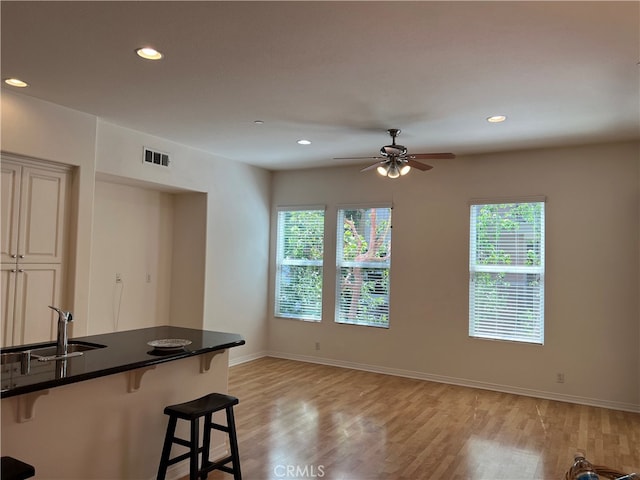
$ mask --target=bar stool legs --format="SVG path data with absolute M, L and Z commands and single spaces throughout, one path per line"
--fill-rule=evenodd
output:
M 214 429 L 228 433 L 229 441 L 230 455 L 216 462 L 210 462 L 208 458 L 208 450 L 203 451 L 202 468 L 208 472 L 217 469 L 221 470 L 234 475 L 234 480 L 241 480 L 240 463 L 234 415 L 232 408 L 226 408 L 226 412 L 227 426 L 216 424 L 211 421 L 212 413 L 205 416 L 204 438 L 203 443 L 210 443 L 210 438 L 211 430 Z M 226 463 L 231 463 L 232 467 L 227 466 Z M 206 480 L 206 475 L 201 478 Z
M 235 424 L 234 414 L 232 409 L 227 409 L 227 423 L 229 430 L 230 447 L 231 457 L 231 461 L 232 465 L 237 466 L 237 471 L 238 475 L 236 480 L 241 480 L 240 469 L 240 463 L 239 452 L 236 433 Z
M 175 432 L 177 421 L 177 417 L 170 417 L 168 424 L 162 451 L 161 456 L 161 461 L 159 471 L 157 476 L 157 480 L 164 480 L 166 475 L 166 470 L 169 464 L 168 462 Z
M 166 407 L 164 413 L 170 416 L 163 446 L 157 480 L 164 480 L 168 466 L 184 460 L 189 459 L 190 465 L 190 480 L 206 479 L 209 472 L 217 469 L 233 475 L 235 480 L 241 480 L 240 462 L 235 425 L 233 406 L 239 403 L 238 399 L 228 395 L 213 393 L 192 401 Z M 214 462 L 209 460 L 211 433 L 213 429 L 227 432 L 229 439 L 230 455 Z M 190 437 L 188 441 L 174 436 L 178 418 L 190 421 Z M 226 413 L 227 425 L 223 425 L 213 422 L 213 413 L 224 409 Z M 187 447 L 189 451 L 170 459 L 171 449 L 174 443 Z M 199 443 L 199 418 L 204 417 L 203 441 L 201 447 Z M 199 466 L 198 457 L 201 452 L 202 458 Z
M 190 480 L 195 480 L 198 472 L 198 454 L 200 450 L 198 447 L 199 443 L 198 437 L 199 433 L 199 419 L 198 418 L 191 420 L 190 436 L 190 440 L 191 444 L 189 460 L 190 462 Z M 205 446 L 208 451 L 209 449 L 209 443 L 203 446 L 202 450 L 204 450 Z M 203 480 L 206 479 L 206 473 L 200 476 Z

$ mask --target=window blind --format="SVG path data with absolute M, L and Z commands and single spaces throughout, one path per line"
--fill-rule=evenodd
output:
M 469 335 L 473 337 L 543 344 L 544 337 L 544 275 L 545 261 L 544 202 L 522 202 L 518 203 L 491 203 L 471 205 L 470 224 L 470 257 L 469 266 L 470 274 L 469 297 Z
M 389 327 L 390 260 L 391 252 L 391 208 L 374 208 L 350 207 L 338 209 L 337 233 L 336 278 L 336 322 L 381 327 Z
M 322 310 L 323 251 L 324 239 L 324 209 L 300 210 L 286 210 L 282 209 L 278 211 L 277 226 L 276 285 L 275 300 L 275 316 L 315 321 L 321 320 Z

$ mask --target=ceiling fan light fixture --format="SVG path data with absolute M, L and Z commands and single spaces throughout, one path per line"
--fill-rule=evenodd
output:
M 414 169 L 421 171 L 427 171 L 434 167 L 418 161 L 426 159 L 451 159 L 456 157 L 453 153 L 416 153 L 409 155 L 405 146 L 396 144 L 396 136 L 400 133 L 400 129 L 389 129 L 388 132 L 392 139 L 392 144 L 383 146 L 380 151 L 380 156 L 370 157 L 352 157 L 334 158 L 337 160 L 350 160 L 373 159 L 377 160 L 377 162 L 360 170 L 362 172 L 369 171 L 375 169 L 380 176 L 391 178 L 396 178 L 406 175 Z
M 394 179 L 400 177 L 401 174 L 397 164 L 393 163 L 395 164 L 390 165 L 389 168 L 387 175 L 390 178 Z
M 382 176 L 385 177 L 388 175 L 388 171 L 389 169 L 388 165 L 381 165 L 377 167 L 377 173 Z

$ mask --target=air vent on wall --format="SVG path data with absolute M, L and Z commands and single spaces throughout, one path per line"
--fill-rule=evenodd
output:
M 168 153 L 161 152 L 144 147 L 143 158 L 143 163 L 147 164 L 151 164 L 163 167 L 169 167 L 170 161 Z

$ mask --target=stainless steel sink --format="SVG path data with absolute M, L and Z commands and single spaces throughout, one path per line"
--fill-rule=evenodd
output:
M 67 349 L 67 354 L 83 352 L 96 349 L 102 348 L 106 347 L 104 345 L 94 344 L 83 342 L 79 342 L 69 341 Z M 56 355 L 56 345 L 52 343 L 52 344 L 41 347 L 30 349 L 32 356 L 36 356 L 47 357 Z
M 55 342 L 27 347 L 21 348 L 12 348 L 9 352 L 5 351 L 0 354 L 2 365 L 13 363 L 23 363 L 32 358 L 41 361 L 60 360 L 81 355 L 84 352 L 107 347 L 104 345 L 72 340 L 68 342 L 67 355 L 57 355 Z

